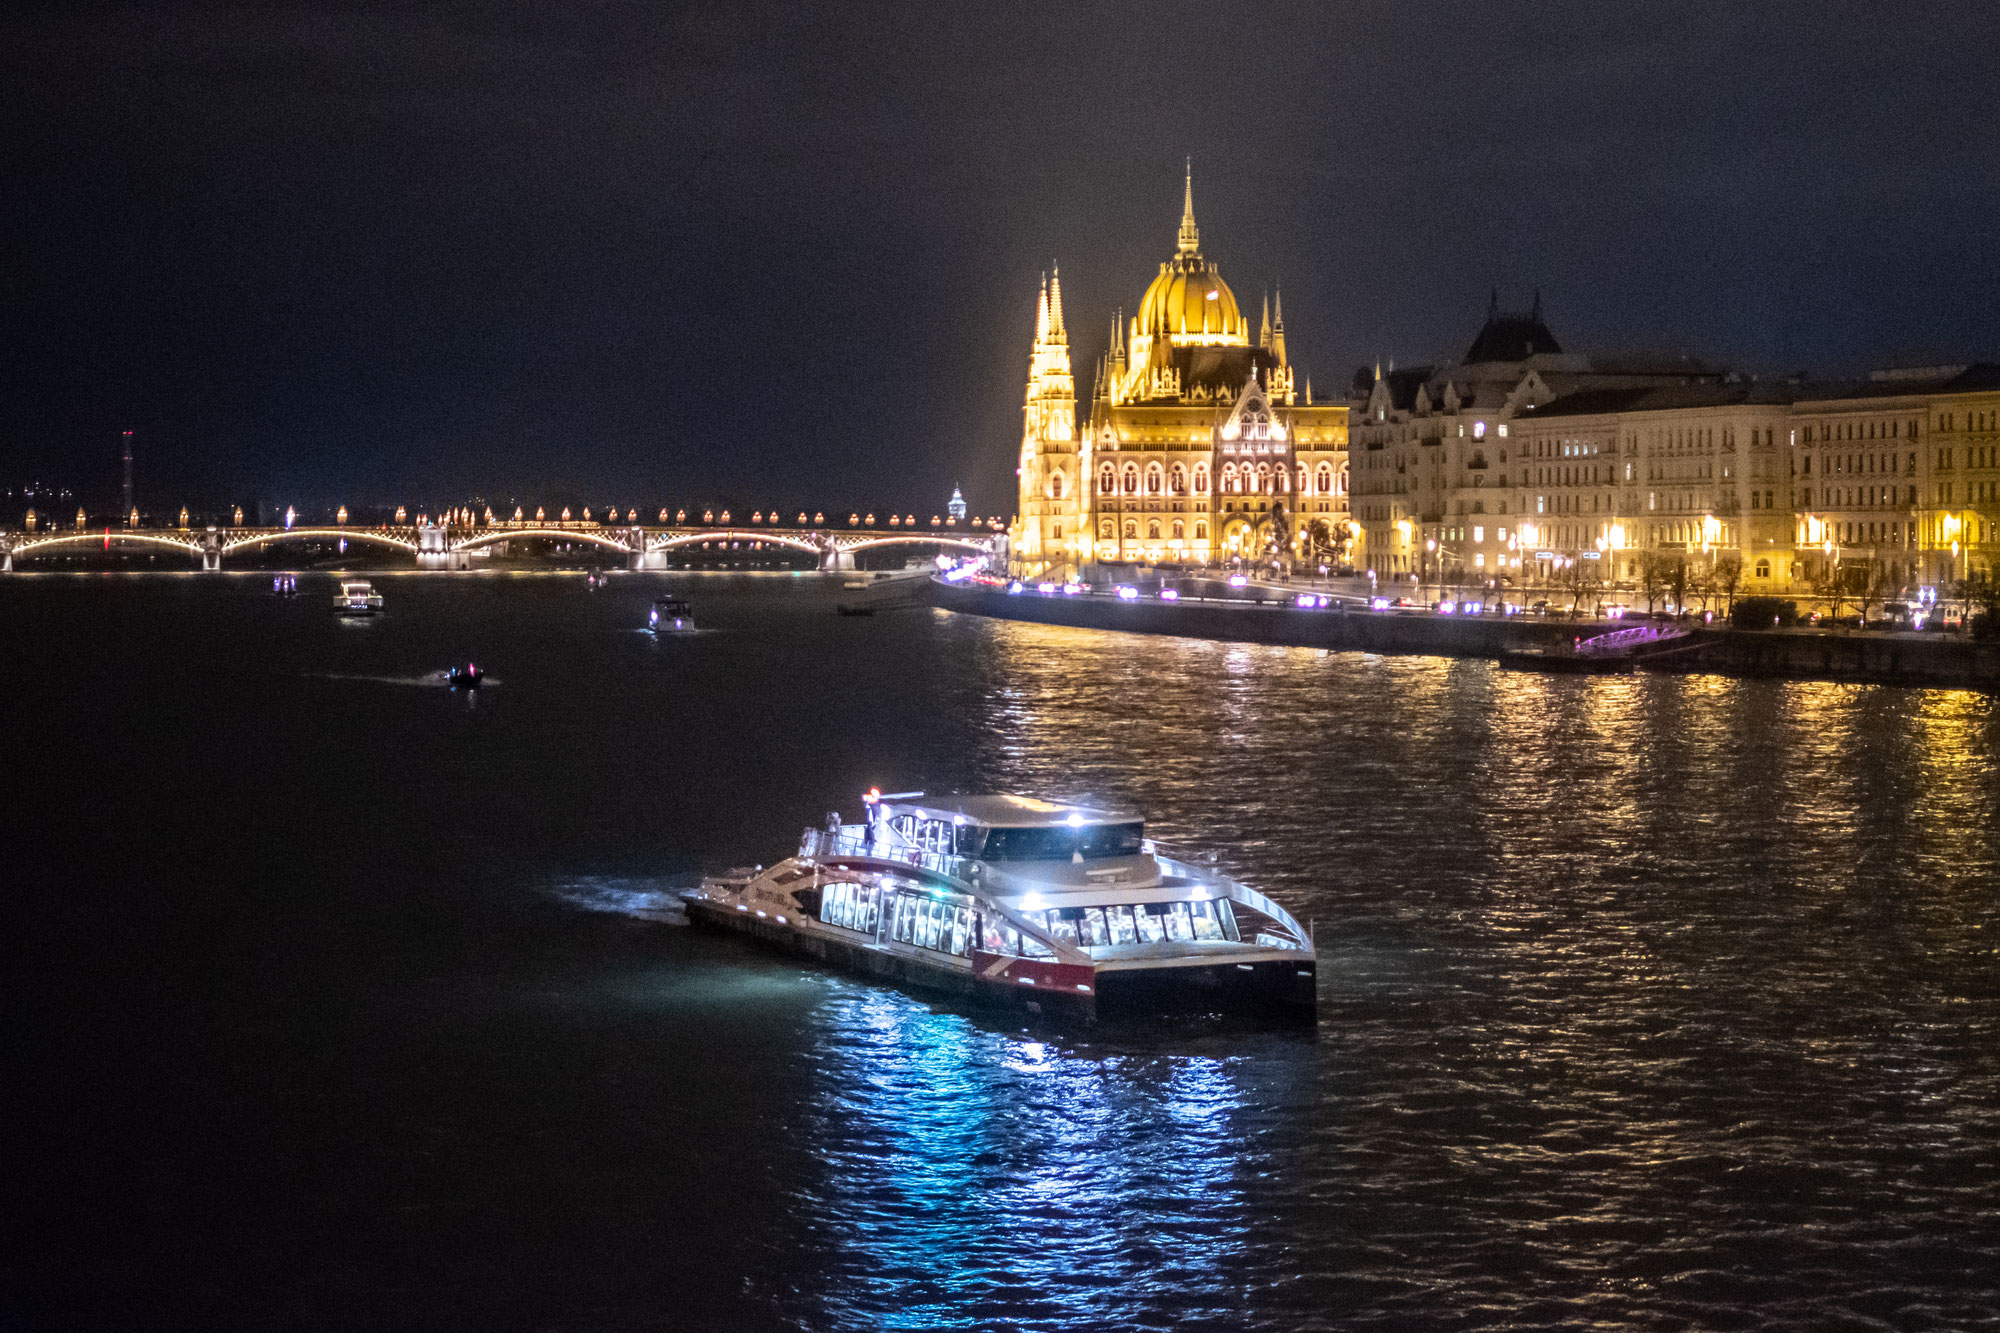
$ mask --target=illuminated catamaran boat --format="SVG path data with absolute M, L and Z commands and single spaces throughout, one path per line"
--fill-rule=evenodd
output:
M 957 997 L 994 1002 L 1061 1018 L 1170 1012 L 1253 1012 L 1311 1022 L 1316 1017 L 1316 962 L 1310 932 L 1279 904 L 1241 883 L 1164 854 L 1146 837 L 1141 816 L 1008 795 L 926 797 L 868 794 L 866 824 L 849 826 L 833 815 L 826 830 L 807 830 L 797 855 L 767 869 L 712 877 L 684 895 L 691 921 L 743 933 L 842 968 Z

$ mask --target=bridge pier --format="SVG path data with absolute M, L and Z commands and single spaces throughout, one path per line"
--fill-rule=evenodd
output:
M 209 525 L 205 531 L 197 551 L 201 562 L 200 567 L 203 572 L 220 572 L 222 552 L 220 535 L 216 527 Z
M 10 547 L 0 544 L 0 573 L 13 573 L 13 554 Z
M 469 568 L 469 558 L 466 552 L 450 549 L 447 530 L 439 524 L 427 523 L 417 529 L 417 564 L 421 569 L 460 570 Z
M 830 543 L 821 557 L 820 568 L 824 571 L 850 571 L 856 568 L 853 552 L 843 550 Z

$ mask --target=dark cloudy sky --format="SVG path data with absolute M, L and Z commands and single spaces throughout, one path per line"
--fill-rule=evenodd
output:
M 1104 345 L 1111 308 L 1132 303 L 1173 244 L 1183 156 L 1193 156 L 1204 248 L 1247 303 L 1281 280 L 1292 355 L 1324 393 L 1377 356 L 1407 363 L 1462 351 L 1495 284 L 1513 302 L 1540 286 L 1554 331 L 1572 347 L 1682 348 L 1762 371 L 1855 369 L 1894 359 L 2000 358 L 2000 19 L 1991 3 L 1540 3 L 703 5 L 510 3 L 11 6 L 0 22 L 0 486 L 38 475 L 109 487 L 120 426 L 142 433 L 141 494 L 435 502 L 477 494 L 661 505 L 710 499 L 934 509 L 956 481 L 980 511 L 1008 512 L 1037 274 L 1060 259 L 1081 383 Z

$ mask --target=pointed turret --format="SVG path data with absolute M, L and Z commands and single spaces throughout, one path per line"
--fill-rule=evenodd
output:
M 1284 323 L 1282 312 L 1282 287 L 1276 289 L 1274 305 L 1275 318 L 1268 343 L 1280 366 L 1289 365 L 1285 347 Z
M 1035 344 L 1039 346 L 1047 341 L 1050 328 L 1048 275 L 1043 273 L 1040 283 L 1035 339 Z
M 1053 273 L 1049 284 L 1050 336 L 1057 341 L 1066 341 L 1066 329 L 1064 324 L 1061 299 L 1059 266 L 1053 266 Z
M 1270 295 L 1267 289 L 1263 301 L 1260 333 L 1257 345 L 1261 348 L 1268 349 L 1271 344 L 1272 331 Z
M 1178 234 L 1178 249 L 1180 253 L 1192 255 L 1199 252 L 1199 236 L 1192 207 L 1191 158 L 1186 163 L 1186 177 L 1184 193 L 1184 210 Z

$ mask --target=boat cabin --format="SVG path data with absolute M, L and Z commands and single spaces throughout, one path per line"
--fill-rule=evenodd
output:
M 932 853 L 991 863 L 1087 860 L 1137 856 L 1146 851 L 1143 816 L 1011 795 L 971 795 L 926 799 L 919 797 L 878 797 L 869 802 L 869 822 L 884 825 L 903 843 Z

